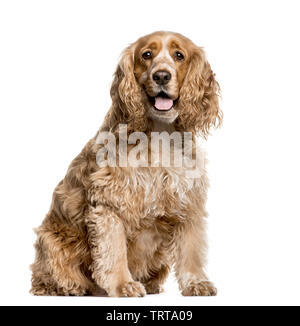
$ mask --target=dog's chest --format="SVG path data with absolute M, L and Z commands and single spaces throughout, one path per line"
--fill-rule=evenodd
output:
M 137 215 L 141 218 L 151 218 L 160 216 L 171 215 L 180 216 L 180 214 L 190 203 L 190 193 L 199 190 L 199 180 L 185 176 L 185 171 L 181 168 L 134 168 L 126 172 L 123 182 L 122 204 L 120 207 L 122 213 L 128 215 Z
M 96 192 L 94 197 L 101 202 L 115 208 L 120 216 L 127 220 L 146 220 L 153 221 L 153 218 L 165 216 L 174 216 L 181 217 L 195 199 L 195 194 L 201 196 L 201 192 L 205 190 L 205 156 L 203 152 L 199 151 L 198 159 L 195 162 L 195 168 L 191 170 L 190 168 L 183 166 L 178 167 L 173 165 L 156 167 L 140 165 L 133 167 L 129 166 L 125 167 L 118 167 L 101 169 L 93 175 L 93 180 L 94 188 Z M 177 153 L 173 153 L 173 157 L 177 155 Z M 181 154 L 181 148 L 178 154 Z

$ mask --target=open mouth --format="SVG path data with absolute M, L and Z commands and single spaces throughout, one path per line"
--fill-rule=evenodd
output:
M 168 111 L 172 109 L 176 102 L 176 100 L 171 99 L 167 94 L 162 91 L 163 92 L 158 93 L 155 97 L 151 97 L 149 96 L 150 101 L 154 108 L 159 111 Z

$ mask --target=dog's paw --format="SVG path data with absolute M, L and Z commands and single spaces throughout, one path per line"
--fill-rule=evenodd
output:
M 132 281 L 130 282 L 126 282 L 122 284 L 118 287 L 118 296 L 123 297 L 142 297 L 146 295 L 146 292 L 144 286 L 139 282 Z
M 147 294 L 158 294 L 164 292 L 164 291 L 163 287 L 159 284 L 152 282 L 154 283 L 150 282 L 147 282 L 149 283 L 144 284 Z
M 213 296 L 217 295 L 217 290 L 211 282 L 207 281 L 200 281 L 198 282 L 192 283 L 188 286 L 182 290 L 182 295 L 185 296 Z

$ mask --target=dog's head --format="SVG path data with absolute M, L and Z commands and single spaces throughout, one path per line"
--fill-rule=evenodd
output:
M 178 129 L 188 131 L 200 131 L 205 136 L 212 125 L 217 125 L 222 119 L 222 114 L 219 108 L 218 99 L 219 86 L 207 61 L 203 50 L 195 45 L 188 39 L 180 34 L 168 32 L 156 32 L 139 39 L 124 51 L 116 71 L 111 90 L 112 101 L 117 103 L 119 107 L 119 112 L 123 117 L 123 121 L 131 125 L 134 130 L 143 130 L 147 127 L 147 119 L 158 120 L 169 124 L 174 123 Z

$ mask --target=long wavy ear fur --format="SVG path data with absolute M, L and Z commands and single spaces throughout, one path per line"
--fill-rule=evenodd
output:
M 217 127 L 221 124 L 223 115 L 219 107 L 219 94 L 220 90 L 218 82 L 215 80 L 215 76 L 205 56 L 204 51 L 200 48 L 196 48 L 193 53 L 188 71 L 180 91 L 179 106 L 180 104 L 179 115 L 177 121 L 179 128 L 188 131 L 199 132 L 206 138 L 212 126 Z
M 142 93 L 134 75 L 134 56 L 133 45 L 125 49 L 116 70 L 110 92 L 112 100 L 112 107 L 106 119 L 111 120 L 106 122 L 112 129 L 119 123 L 126 123 L 128 130 L 142 131 L 145 130 L 147 121 L 146 116 L 146 110 L 143 104 Z

